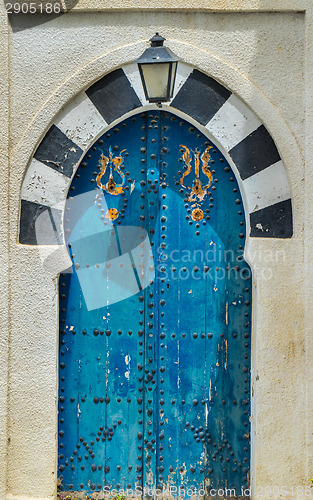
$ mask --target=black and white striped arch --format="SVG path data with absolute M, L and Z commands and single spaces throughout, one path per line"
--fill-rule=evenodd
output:
M 130 64 L 108 74 L 74 99 L 59 114 L 39 145 L 29 165 L 22 188 L 19 242 L 23 244 L 36 245 L 58 245 L 63 243 L 63 210 L 68 188 L 79 162 L 86 150 L 108 125 L 122 116 L 147 104 L 136 65 Z M 291 195 L 284 166 L 273 140 L 264 126 L 252 111 L 238 98 L 227 89 L 208 76 L 183 63 L 179 64 L 174 96 L 169 106 L 188 115 L 205 127 L 218 141 L 229 154 L 237 168 L 241 179 L 250 219 L 250 236 L 255 237 L 290 238 L 293 233 Z M 44 224 L 35 224 L 41 214 Z

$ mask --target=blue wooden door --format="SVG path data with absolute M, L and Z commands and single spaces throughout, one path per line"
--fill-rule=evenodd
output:
M 59 466 L 60 490 L 79 491 L 120 490 L 165 489 L 168 495 L 176 496 L 177 489 L 185 490 L 186 498 L 204 488 L 222 497 L 228 487 L 239 497 L 249 484 L 250 438 L 250 350 L 251 280 L 249 267 L 243 257 L 245 237 L 245 215 L 238 184 L 229 164 L 217 147 L 193 125 L 169 112 L 152 110 L 129 118 L 104 134 L 86 154 L 72 182 L 65 211 L 65 235 L 74 266 L 60 277 Z

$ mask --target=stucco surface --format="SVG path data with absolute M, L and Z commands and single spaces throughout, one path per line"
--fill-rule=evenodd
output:
M 165 0 L 162 4 L 162 10 L 179 11 L 195 10 L 200 11 L 259 12 L 290 12 L 305 11 L 307 7 L 307 0 L 276 0 L 274 4 L 272 0 L 212 0 L 208 2 L 205 0 Z M 160 10 L 160 4 L 158 0 L 149 0 L 147 1 L 139 0 L 60 0 L 60 5 L 61 11 L 67 12 L 71 10 L 80 11 L 103 11 L 132 10 L 136 11 L 141 10 L 151 11 Z M 48 0 L 35 0 L 34 4 L 40 12 L 45 6 Z M 9 4 L 8 0 L 4 2 Z
M 305 385 L 306 391 L 306 461 L 309 477 L 313 478 L 313 393 L 312 389 L 313 385 L 313 365 L 311 361 L 313 354 L 313 302 L 311 290 L 313 289 L 312 255 L 313 243 L 313 208 L 311 198 L 313 186 L 311 159 L 313 152 L 313 144 L 311 139 L 313 127 L 313 69 L 310 62 L 313 56 L 313 6 L 309 5 L 306 15 L 306 60 L 305 71 L 306 93 L 306 111 L 305 115 L 306 119 L 305 130 L 306 130 L 305 153 L 305 210 L 303 216 L 305 225 L 304 246 L 304 258 L 305 280 L 304 284 L 305 296 L 305 327 L 306 349 L 306 370 L 305 379 L 301 386 Z
M 178 0 L 171 2 L 168 0 L 162 4 L 162 8 L 179 10 L 182 9 L 187 10 L 191 9 L 219 11 L 279 11 L 294 11 L 306 9 L 307 5 L 305 0 L 276 0 L 274 6 L 272 0 L 213 0 L 209 2 L 204 1 L 192 0 L 185 2 Z M 89 0 L 76 0 L 68 1 L 64 0 L 64 7 L 71 8 L 78 10 L 91 9 L 102 10 L 110 8 L 113 9 L 119 8 L 146 9 L 159 9 L 160 6 L 156 0 L 149 0 L 147 3 L 140 0 L 129 0 L 122 5 L 110 0 L 106 0 L 100 4 L 97 0 L 87 1 Z
M 1 146 L 8 155 L 8 122 L 10 129 L 11 152 L 10 176 L 4 154 L 4 167 L 0 174 L 2 193 L 0 205 L 3 237 L 10 231 L 10 282 L 4 278 L 2 300 L 10 293 L 10 307 L 6 302 L 1 310 L 1 371 L 0 400 L 5 404 L 7 372 L 6 362 L 7 340 L 6 327 L 10 324 L 9 437 L 7 479 L 6 474 L 6 404 L 0 405 L 0 499 L 7 489 L 7 499 L 53 498 L 56 493 L 56 432 L 58 307 L 57 275 L 43 270 L 38 248 L 18 245 L 18 231 L 20 190 L 30 157 L 57 113 L 69 100 L 105 73 L 132 60 L 142 52 L 146 41 L 157 28 L 169 40 L 169 44 L 184 60 L 216 78 L 242 98 L 266 125 L 272 135 L 285 162 L 293 198 L 295 236 L 290 240 L 248 240 L 247 257 L 255 272 L 253 347 L 253 437 L 252 482 L 254 493 L 264 486 L 309 486 L 312 470 L 309 458 L 312 454 L 312 370 L 311 366 L 313 311 L 310 292 L 313 286 L 311 269 L 312 239 L 312 178 L 310 161 L 304 170 L 302 152 L 312 157 L 311 135 L 313 120 L 309 99 L 304 109 L 305 79 L 309 98 L 313 99 L 311 67 L 304 63 L 305 51 L 312 56 L 311 11 L 306 15 L 294 13 L 190 13 L 153 12 L 70 13 L 53 19 L 46 15 L 11 16 L 10 53 L 10 117 L 0 128 Z M 0 38 L 1 67 L 6 67 L 8 37 L 3 29 Z M 0 79 L 4 88 L 2 109 L 8 114 L 6 79 Z M 9 224 L 7 218 L 6 182 L 10 179 Z M 5 257 L 8 245 L 4 243 L 1 261 L 4 277 L 6 269 Z M 220 8 L 234 8 L 234 1 L 220 1 Z M 261 8 L 265 2 L 243 2 Z M 305 110 L 308 115 L 306 140 L 304 126 Z M 290 9 L 291 2 L 281 0 L 280 4 Z M 305 35 L 311 41 L 305 47 Z M 300 494 L 292 498 L 308 498 Z
M 8 171 L 9 151 L 8 124 L 9 120 L 8 79 L 8 28 L 7 19 L 3 7 L 0 6 L 0 23 L 2 28 L 0 31 L 0 106 L 2 119 L 0 121 L 0 167 L 2 174 L 1 178 L 2 185 L 0 201 L 0 267 L 1 271 L 0 290 L 0 317 L 1 321 L 0 350 L 0 499 L 4 500 L 6 488 L 7 437 L 7 419 L 8 367 L 9 330 L 8 297 L 9 299 L 8 286 Z
M 146 40 L 150 38 L 156 27 L 166 38 L 183 41 L 214 54 L 250 79 L 280 111 L 288 123 L 301 138 L 302 121 L 304 109 L 303 55 L 304 45 L 304 14 L 279 14 L 265 13 L 261 14 L 181 13 L 144 13 L 70 13 L 52 20 L 48 14 L 22 15 L 10 16 L 14 35 L 12 39 L 12 106 L 18 106 L 19 112 L 12 117 L 12 134 L 14 142 L 18 141 L 20 132 L 26 127 L 30 118 L 56 88 L 81 66 L 103 53 L 138 40 Z M 23 98 L 27 92 L 27 99 Z
M 305 465 L 306 461 L 305 442 L 305 420 L 306 416 L 304 383 L 305 369 L 304 305 L 301 290 L 303 290 L 303 244 L 295 239 L 283 245 L 276 241 L 264 242 L 249 240 L 247 254 L 255 274 L 255 291 L 253 300 L 254 328 L 253 350 L 254 356 L 254 372 L 252 392 L 254 399 L 255 409 L 253 413 L 254 429 L 252 440 L 254 444 L 254 463 L 255 493 L 263 491 L 261 498 L 266 498 L 263 487 L 286 486 L 290 488 L 297 485 L 309 484 Z

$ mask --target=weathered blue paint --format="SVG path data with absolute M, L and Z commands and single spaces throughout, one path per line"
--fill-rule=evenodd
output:
M 77 171 L 70 190 L 65 215 L 67 242 L 73 262 L 72 272 L 60 276 L 59 474 L 63 490 L 95 491 L 107 486 L 111 488 L 160 487 L 235 488 L 237 497 L 241 496 L 241 487 L 249 484 L 250 440 L 250 382 L 251 280 L 249 267 L 243 258 L 245 235 L 245 216 L 239 188 L 231 168 L 217 147 L 192 125 L 171 113 L 153 110 L 128 119 L 104 134 L 86 155 Z M 181 145 L 203 153 L 210 144 L 212 183 L 204 200 L 200 204 L 205 217 L 197 222 L 191 219 L 192 208 L 188 198 L 190 191 L 183 189 L 180 180 L 185 170 Z M 113 195 L 96 188 L 101 153 L 108 158 L 111 146 L 113 155 L 124 157 L 122 170 L 126 177 L 123 194 Z M 141 269 L 138 265 L 135 248 L 144 251 L 145 233 L 150 237 L 153 259 L 149 258 L 148 275 L 152 275 L 154 261 L 155 277 L 151 284 L 131 295 L 134 285 L 140 281 Z M 192 170 L 184 179 L 183 185 L 191 186 L 196 175 L 192 154 Z M 119 216 L 112 223 L 106 216 L 107 208 L 119 209 Z M 126 296 L 129 289 L 128 298 L 105 306 L 106 301 Z M 117 185 L 121 179 L 115 170 L 113 178 Z M 199 165 L 202 185 L 207 182 Z M 109 181 L 108 168 L 101 184 Z M 83 195 L 80 203 L 74 203 L 77 195 Z M 92 302 L 98 306 L 95 310 L 89 306 Z

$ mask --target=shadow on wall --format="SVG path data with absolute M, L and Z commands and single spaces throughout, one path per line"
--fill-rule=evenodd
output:
M 68 12 L 78 4 L 79 0 L 44 0 L 31 2 L 31 1 L 24 2 L 23 4 L 15 2 L 11 0 L 3 0 L 6 10 L 9 15 L 9 20 L 13 33 L 36 27 L 36 26 L 44 24 L 57 18 Z M 17 15 L 19 17 L 18 24 L 13 21 Z M 35 8 L 36 10 L 32 12 Z

